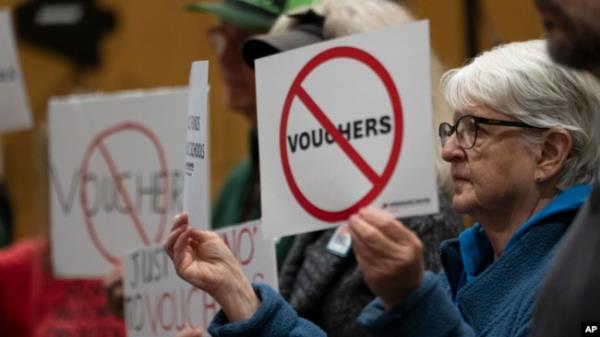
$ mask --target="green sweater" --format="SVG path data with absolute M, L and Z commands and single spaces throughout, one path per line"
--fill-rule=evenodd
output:
M 258 178 L 258 172 L 255 170 L 251 160 L 247 159 L 234 168 L 227 177 L 220 192 L 217 200 L 212 211 L 212 229 L 218 229 L 248 221 L 260 219 L 261 215 L 261 210 L 260 195 L 252 201 L 252 188 Z M 294 240 L 294 236 L 288 236 L 280 239 L 277 244 L 277 260 L 279 270 Z

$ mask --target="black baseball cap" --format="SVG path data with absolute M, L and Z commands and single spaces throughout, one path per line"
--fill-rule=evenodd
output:
M 286 51 L 324 41 L 323 30 L 324 17 L 311 10 L 308 10 L 303 12 L 289 15 L 291 17 L 297 19 L 296 25 L 290 30 L 280 33 L 263 34 L 254 36 L 244 42 L 242 48 L 242 52 L 244 59 L 249 66 L 254 68 L 254 60 L 260 58 Z

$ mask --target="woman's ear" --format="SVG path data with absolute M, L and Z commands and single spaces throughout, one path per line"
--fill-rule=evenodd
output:
M 536 174 L 536 181 L 545 181 L 554 177 L 561 171 L 569 155 L 572 148 L 572 138 L 569 132 L 564 129 L 551 129 L 547 131 L 547 135 L 545 140 L 541 145 L 541 150 L 537 159 Z

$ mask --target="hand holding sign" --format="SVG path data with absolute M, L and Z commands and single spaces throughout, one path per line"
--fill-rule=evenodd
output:
M 214 232 L 197 230 L 189 227 L 187 214 L 181 214 L 175 218 L 169 237 L 165 245 L 165 250 L 174 263 L 177 274 L 191 284 L 208 293 L 222 306 L 223 310 L 231 322 L 250 318 L 257 309 L 259 301 L 254 292 L 250 283 L 244 274 L 239 263 L 222 239 Z
M 420 285 L 423 275 L 423 260 L 422 243 L 416 235 L 399 222 L 388 212 L 373 208 L 367 208 L 361 210 L 350 218 L 350 230 L 352 238 L 354 252 L 358 262 L 364 274 L 365 281 L 373 293 L 381 298 L 386 308 L 390 308 L 399 303 L 413 290 Z

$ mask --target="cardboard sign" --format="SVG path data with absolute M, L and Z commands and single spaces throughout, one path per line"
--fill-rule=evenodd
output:
M 159 244 L 166 238 L 173 215 L 182 212 L 184 140 L 187 114 L 187 90 L 164 90 L 149 92 L 132 92 L 103 96 L 86 96 L 51 100 L 49 114 L 50 146 L 50 173 L 52 258 L 55 274 L 64 277 L 95 277 L 103 275 L 114 264 L 119 263 L 119 258 L 126 249 L 138 248 Z
M 412 216 L 436 212 L 438 208 L 433 151 L 433 131 L 431 127 L 431 102 L 428 22 L 419 22 L 391 29 L 333 40 L 257 60 L 256 64 L 262 210 L 262 219 L 265 235 L 273 237 L 312 231 L 341 224 L 362 207 L 372 205 L 386 208 L 398 216 Z
M 16 51 L 10 14 L 9 11 L 0 11 L 0 132 L 13 131 L 32 127 L 32 119 L 23 82 L 21 70 Z
M 170 260 L 161 246 L 134 251 L 124 259 L 125 318 L 129 337 L 174 337 L 177 331 L 190 327 L 201 327 L 206 329 L 219 308 L 215 300 L 207 294 L 195 288 L 178 277 Z M 250 281 L 266 283 L 277 290 L 276 258 L 273 240 L 263 240 L 258 222 L 251 222 L 219 231 L 218 232 L 242 265 L 245 275 Z
M 184 192 L 184 209 L 188 214 L 190 225 L 196 228 L 206 229 L 210 228 L 209 162 L 208 131 L 209 120 L 207 111 L 208 103 L 208 61 L 203 61 L 193 62 L 190 77 L 188 108 L 187 139 L 186 147 Z

